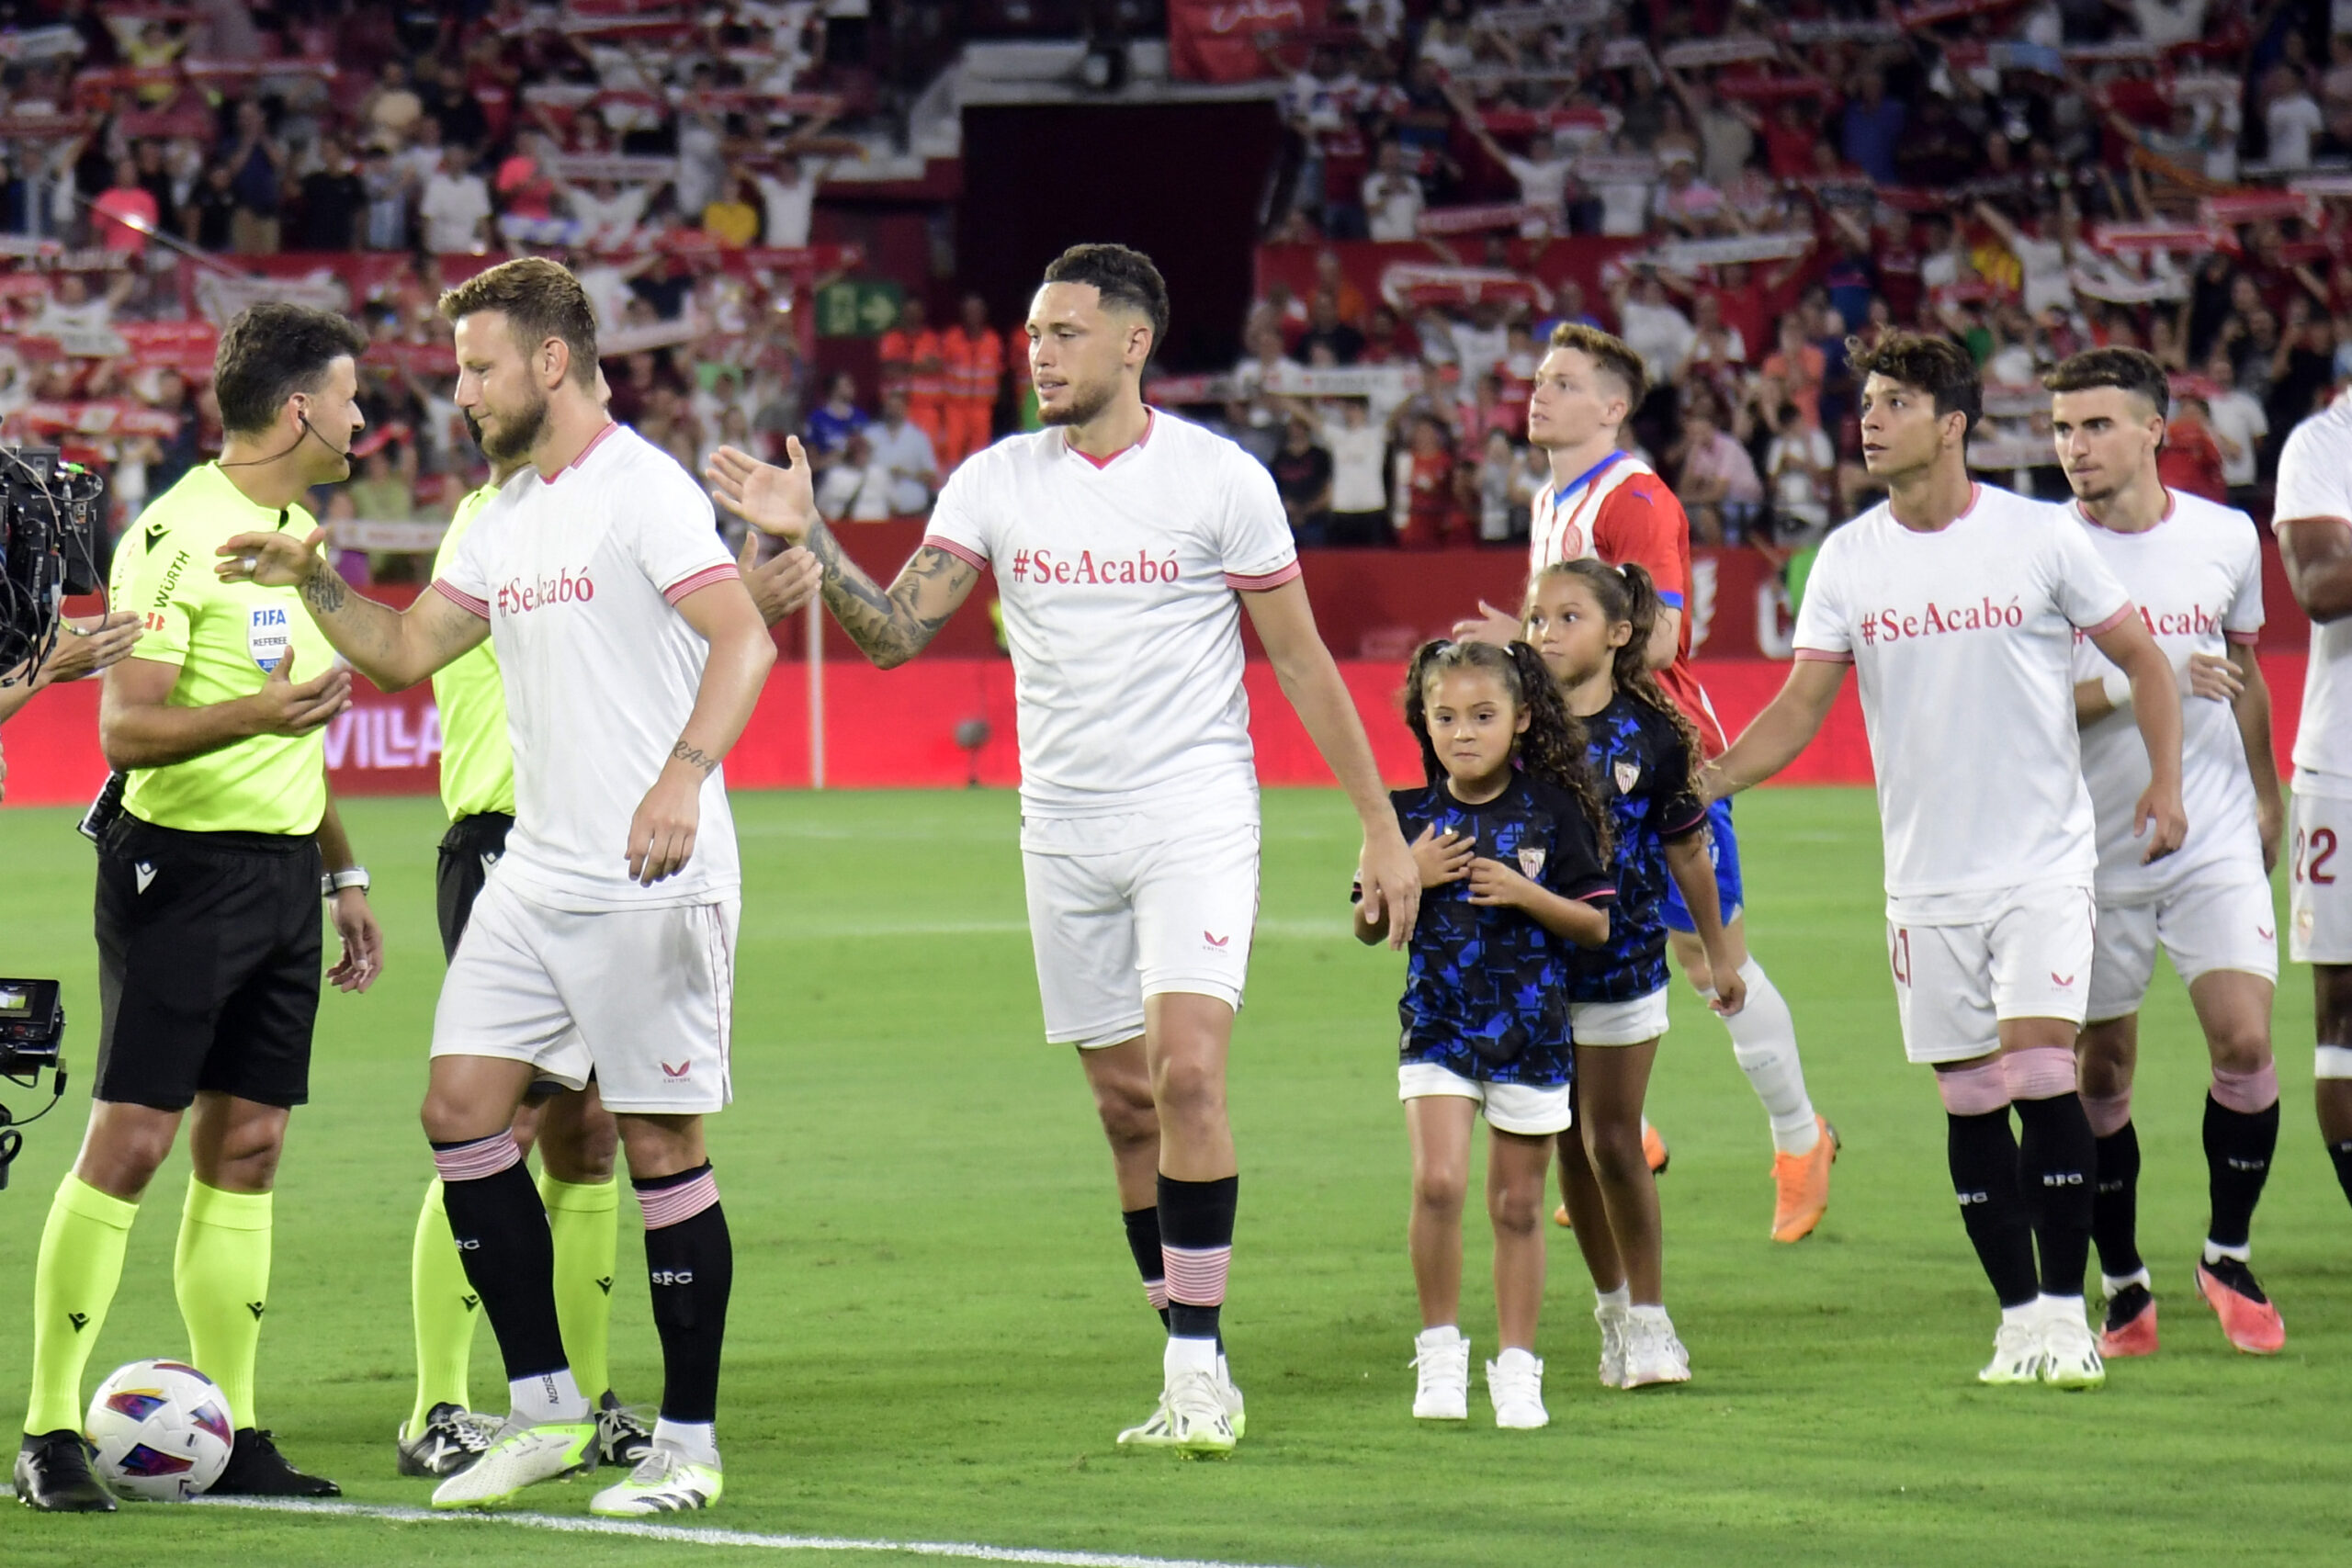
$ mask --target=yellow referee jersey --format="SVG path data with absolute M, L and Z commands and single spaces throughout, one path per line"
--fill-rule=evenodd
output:
M 503 677 L 492 643 L 488 639 L 431 677 L 444 744 L 440 761 L 440 789 L 445 808 L 451 821 L 480 813 L 514 814 L 513 755 Z M 461 501 L 436 552 L 432 575 L 441 578 L 477 516 L 500 491 L 495 484 L 486 483 Z
M 260 507 L 237 489 L 214 463 L 194 468 L 141 513 L 133 530 L 118 543 L 110 575 L 110 604 L 141 616 L 141 637 L 131 657 L 179 667 L 180 674 L 167 700 L 170 706 L 205 706 L 251 696 L 289 649 L 296 654 L 292 680 L 308 681 L 329 671 L 335 653 L 290 588 L 223 582 L 216 576 L 217 547 L 239 533 L 278 531 L 305 538 L 316 525 L 305 509 Z M 129 773 L 123 805 L 131 815 L 157 826 L 187 830 L 309 835 L 316 830 L 325 809 L 324 726 L 300 738 L 255 735 L 186 761 Z

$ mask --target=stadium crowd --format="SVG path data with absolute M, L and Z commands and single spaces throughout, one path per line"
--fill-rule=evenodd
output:
M 2165 469 L 2176 487 L 2245 505 L 2265 493 L 2285 434 L 2352 372 L 2352 16 L 2343 7 L 2199 0 L 1933 0 L 1915 5 L 1496 6 L 1442 0 L 1419 19 L 1371 4 L 1329 34 L 1272 48 L 1290 141 L 1268 235 L 1272 278 L 1248 321 L 1225 418 L 1276 471 L 1304 538 L 1430 547 L 1521 538 L 1544 468 L 1523 445 L 1523 404 L 1551 324 L 1583 320 L 1620 333 L 1644 355 L 1653 386 L 1630 434 L 1675 485 L 1702 542 L 1801 543 L 1867 504 L 1846 344 L 1902 326 L 1960 338 L 1984 369 L 1992 419 L 1971 460 L 2034 493 L 2062 497 L 2038 376 L 2080 348 L 2144 346 L 2174 373 L 2177 409 Z
M 1438 548 L 1521 540 L 1545 469 L 1524 441 L 1525 394 L 1553 323 L 1587 320 L 1635 344 L 1654 382 L 1630 434 L 1685 499 L 1700 542 L 1799 546 L 1866 503 L 1845 340 L 1909 326 L 1961 337 L 1985 369 L 1992 414 L 1972 460 L 2034 493 L 2058 494 L 2037 376 L 2083 346 L 2142 344 L 2174 371 L 2181 411 L 2165 461 L 2174 484 L 2246 505 L 2263 495 L 2286 431 L 2352 370 L 2352 14 L 2256 0 L 1803 0 L 1786 6 L 1368 1 L 1306 31 L 1257 39 L 1287 130 L 1260 256 L 1262 286 L 1227 377 L 1161 377 L 1154 396 L 1220 424 L 1275 471 L 1302 543 Z M 797 432 L 823 468 L 822 504 L 842 519 L 922 513 L 960 457 L 1031 418 L 1022 342 L 970 299 L 938 330 L 915 299 L 880 344 L 878 379 L 817 376 L 788 309 L 813 283 L 763 264 L 808 246 L 815 190 L 876 100 L 870 71 L 835 61 L 832 6 L 743 0 L 683 11 L 623 0 L 575 0 L 562 9 L 492 0 L 401 8 L 337 3 L 25 4 L 0 9 L 0 432 L 62 438 L 110 470 L 116 529 L 221 439 L 205 380 L 210 342 L 168 325 L 244 302 L 204 255 L 356 253 L 342 299 L 371 333 L 359 483 L 318 499 L 336 519 L 445 518 L 480 464 L 437 372 L 444 348 L 433 300 L 488 254 L 535 249 L 572 264 L 597 302 L 615 411 L 693 469 L 728 441 L 771 452 Z

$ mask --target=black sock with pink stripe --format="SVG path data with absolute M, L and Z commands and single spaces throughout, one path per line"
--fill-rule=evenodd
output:
M 1220 1336 L 1220 1314 L 1229 1269 L 1238 1196 L 1238 1176 L 1204 1182 L 1182 1181 L 1161 1174 L 1158 1179 L 1158 1211 L 1168 1297 L 1170 1337 L 1216 1341 Z
M 631 1180 L 644 1215 L 646 1249 L 653 1315 L 663 1350 L 665 1377 L 660 1415 L 664 1422 L 707 1424 L 714 1420 L 732 1270 L 731 1241 L 711 1166 L 664 1177 Z
M 555 1306 L 553 1245 L 544 1205 L 511 1133 L 503 1131 L 491 1137 L 463 1143 L 433 1145 L 435 1163 L 444 1184 L 444 1205 L 463 1268 L 494 1330 L 510 1382 L 562 1371 L 569 1365 Z
M 1148 1305 L 1157 1313 L 1165 1327 L 1170 1320 L 1158 1208 L 1150 1207 L 1123 1212 L 1124 1229 L 1143 1283 Z

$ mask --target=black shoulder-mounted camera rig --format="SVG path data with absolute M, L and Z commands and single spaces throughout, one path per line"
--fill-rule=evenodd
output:
M 64 460 L 56 447 L 0 445 L 0 683 L 28 677 L 54 645 L 63 597 L 94 592 L 102 586 L 97 569 L 97 541 L 104 481 L 96 472 Z
M 37 1090 L 43 1071 L 54 1075 L 51 1101 L 38 1112 L 18 1123 L 6 1106 L 0 1106 L 0 1189 L 6 1188 L 9 1168 L 22 1145 L 19 1127 L 46 1114 L 62 1099 L 67 1078 L 60 1055 L 66 1022 L 57 980 L 0 978 L 0 1079 Z

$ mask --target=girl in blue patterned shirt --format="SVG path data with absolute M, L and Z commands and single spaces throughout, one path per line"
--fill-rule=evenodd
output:
M 1415 1196 L 1408 1235 L 1424 1325 L 1416 1341 L 1417 1418 L 1465 1420 L 1470 1347 L 1457 1328 L 1462 1267 L 1462 1213 L 1474 1121 L 1483 1108 L 1491 1134 L 1487 1198 L 1495 1234 L 1494 1276 L 1502 1353 L 1486 1368 L 1498 1426 L 1524 1428 L 1545 1426 L 1541 1362 L 1532 1352 L 1544 1273 L 1544 1197 L 1553 1137 L 1570 1125 L 1569 964 L 1576 947 L 1607 941 L 1614 884 L 1602 865 L 1605 817 L 1585 761 L 1585 740 L 1532 648 L 1433 642 L 1416 654 L 1408 679 L 1406 716 L 1421 747 L 1426 784 L 1391 796 L 1420 869 L 1424 892 L 1402 999 L 1399 1082 L 1412 1149 Z M 1367 944 L 1382 941 L 1385 927 L 1365 921 L 1360 906 L 1354 931 Z

